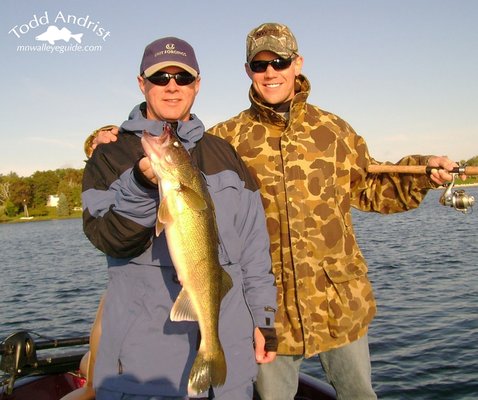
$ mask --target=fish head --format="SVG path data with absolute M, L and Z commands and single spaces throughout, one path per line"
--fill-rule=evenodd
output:
M 36 36 L 34 40 L 41 41 L 47 41 L 56 40 L 58 35 L 60 31 L 56 26 L 52 25 L 51 25 L 49 26 L 48 26 L 47 30 L 41 34 Z
M 165 124 L 162 135 L 156 136 L 144 130 L 141 140 L 143 148 L 151 163 L 152 168 L 158 179 L 166 179 L 173 180 L 173 177 L 179 175 L 183 166 L 187 166 L 191 164 L 191 159 L 189 154 L 181 142 L 174 134 L 170 126 Z

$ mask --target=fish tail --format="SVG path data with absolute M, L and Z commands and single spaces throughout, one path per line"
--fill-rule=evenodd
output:
M 77 41 L 77 43 L 81 43 L 81 39 L 83 35 L 83 33 L 78 33 L 80 34 L 71 35 L 71 37 Z
M 224 385 L 226 379 L 227 371 L 225 356 L 222 348 L 221 347 L 215 353 L 206 353 L 205 351 L 199 350 L 191 370 L 189 378 L 188 387 L 190 394 L 200 394 L 208 391 L 210 386 L 216 387 Z

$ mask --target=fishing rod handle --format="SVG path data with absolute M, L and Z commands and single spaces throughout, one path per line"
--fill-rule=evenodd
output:
M 417 174 L 425 174 L 430 175 L 433 169 L 437 169 L 436 167 L 417 165 L 416 166 L 404 165 L 373 164 L 368 166 L 367 171 L 370 173 L 378 174 L 383 173 L 394 173 Z M 469 166 L 463 167 L 456 167 L 451 171 L 447 172 L 452 173 L 471 175 L 478 175 L 478 166 Z

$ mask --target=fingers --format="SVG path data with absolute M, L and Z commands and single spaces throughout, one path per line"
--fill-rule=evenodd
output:
M 108 143 L 117 141 L 117 136 L 119 132 L 118 128 L 114 126 L 114 128 L 107 130 L 99 130 L 92 143 L 92 149 L 96 148 L 97 145 L 102 144 L 106 144 Z
M 139 167 L 144 176 L 148 179 L 154 184 L 158 184 L 158 180 L 151 166 L 151 165 L 150 161 L 148 157 L 144 157 L 140 160 L 139 165 Z
M 262 360 L 266 357 L 265 344 L 265 339 L 257 326 L 254 330 L 254 338 L 255 350 L 256 362 L 260 363 L 264 362 Z
M 275 360 L 277 353 L 275 352 L 265 352 L 261 355 L 263 356 L 259 359 L 258 360 L 256 355 L 256 362 L 260 364 L 264 364 L 269 363 Z
M 453 180 L 453 175 L 448 171 L 451 171 L 459 165 L 455 161 L 451 160 L 446 156 L 431 156 L 428 161 L 428 166 L 435 167 L 431 171 L 430 177 L 432 181 L 440 185 Z M 462 179 L 466 179 L 466 175 L 461 175 L 460 178 Z
M 446 182 L 452 181 L 453 177 L 447 170 L 443 169 L 438 169 L 434 168 L 431 172 L 430 177 L 434 182 L 440 185 L 444 184 Z

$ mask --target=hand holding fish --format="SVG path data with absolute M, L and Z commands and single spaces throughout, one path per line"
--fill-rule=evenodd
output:
M 157 176 L 154 171 L 149 158 L 147 157 L 143 157 L 139 162 L 139 168 L 142 173 L 146 179 L 147 178 L 152 183 L 156 185 L 159 183 L 158 180 Z

